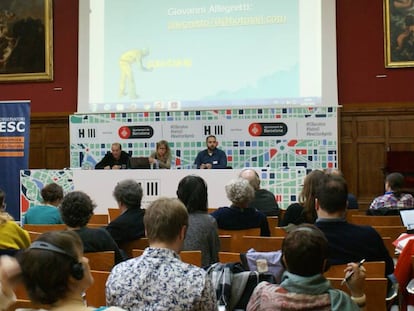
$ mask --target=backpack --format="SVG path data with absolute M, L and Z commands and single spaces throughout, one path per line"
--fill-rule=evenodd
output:
M 220 310 L 232 311 L 233 310 L 245 310 L 251 295 L 255 287 L 262 281 L 267 281 L 271 283 L 275 283 L 275 279 L 271 273 L 260 273 L 256 271 L 250 271 L 245 269 L 242 264 L 238 262 L 239 263 L 217 263 L 213 264 L 207 268 L 207 273 L 210 277 L 216 293 L 217 303 Z

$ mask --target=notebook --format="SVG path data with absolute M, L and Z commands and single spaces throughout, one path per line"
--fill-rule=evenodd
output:
M 401 209 L 400 212 L 400 216 L 403 224 L 407 229 L 408 230 L 413 230 L 414 228 L 414 209 Z

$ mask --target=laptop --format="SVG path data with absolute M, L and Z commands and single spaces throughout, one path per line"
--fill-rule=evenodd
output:
M 151 168 L 148 157 L 131 157 L 128 162 L 128 163 L 127 167 L 130 169 L 149 169 Z
M 407 228 L 407 232 L 409 230 L 414 230 L 414 209 L 401 209 L 400 211 L 400 215 L 403 225 Z

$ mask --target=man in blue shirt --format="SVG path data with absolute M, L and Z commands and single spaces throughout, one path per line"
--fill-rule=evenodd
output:
M 227 168 L 227 158 L 225 152 L 217 148 L 218 143 L 214 135 L 209 135 L 206 140 L 207 149 L 200 151 L 197 156 L 194 162 L 197 166 L 197 169 L 223 169 Z

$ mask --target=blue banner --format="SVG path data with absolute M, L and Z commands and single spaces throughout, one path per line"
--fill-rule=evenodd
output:
M 0 102 L 0 187 L 6 194 L 6 211 L 13 216 L 16 220 L 20 220 L 20 169 L 28 169 L 29 147 L 30 119 L 30 101 L 8 101 L 6 102 Z

